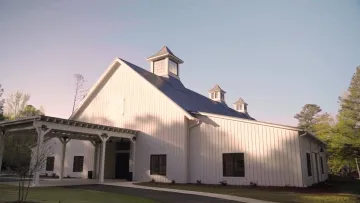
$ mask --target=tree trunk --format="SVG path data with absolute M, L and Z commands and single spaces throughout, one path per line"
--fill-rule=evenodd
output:
M 359 164 L 357 158 L 355 158 L 356 164 L 358 175 L 359 176 L 358 179 L 360 179 L 360 173 Z

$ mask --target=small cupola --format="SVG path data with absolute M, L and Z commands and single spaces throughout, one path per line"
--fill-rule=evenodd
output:
M 214 101 L 221 102 L 225 103 L 225 94 L 226 92 L 220 88 L 220 87 L 217 83 L 213 88 L 209 90 L 209 98 L 213 100 Z
M 160 51 L 153 55 L 147 58 L 148 61 L 150 61 L 150 71 L 155 74 L 159 76 L 164 76 L 166 77 L 171 76 L 179 79 L 179 64 L 182 64 L 183 62 L 180 58 L 176 57 L 170 49 L 166 46 L 164 46 Z
M 239 112 L 246 113 L 247 113 L 247 105 L 249 105 L 245 102 L 244 101 L 242 98 L 239 98 L 234 104 L 234 109 Z

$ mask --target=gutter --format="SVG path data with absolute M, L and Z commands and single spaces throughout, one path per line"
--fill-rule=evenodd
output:
M 187 182 L 190 183 L 190 130 L 200 125 L 201 125 L 202 121 L 199 119 L 195 119 L 196 121 L 197 122 L 193 124 L 188 126 L 187 131 Z

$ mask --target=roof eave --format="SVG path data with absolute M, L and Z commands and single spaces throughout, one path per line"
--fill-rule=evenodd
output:
M 182 64 L 183 62 L 181 59 L 171 54 L 167 53 L 165 54 L 159 55 L 155 55 L 147 58 L 147 61 L 154 61 L 158 59 L 163 58 L 169 56 L 167 57 L 171 58 L 177 62 L 177 63 Z

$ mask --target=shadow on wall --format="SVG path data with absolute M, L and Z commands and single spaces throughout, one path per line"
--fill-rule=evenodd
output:
M 240 134 L 245 131 L 239 129 L 230 131 L 228 127 L 217 122 L 206 116 L 203 120 L 201 135 L 198 126 L 191 130 L 199 133 L 193 134 L 190 141 L 195 141 L 199 145 L 191 147 L 190 158 L 192 160 L 191 169 L 191 182 L 196 183 L 196 180 L 201 180 L 203 183 L 216 184 L 225 179 L 229 184 L 248 185 L 252 182 L 264 186 L 301 186 L 302 175 L 300 159 L 295 153 L 301 153 L 293 149 L 297 144 L 288 130 L 258 126 L 255 124 L 244 124 L 240 126 L 246 128 L 247 134 Z M 140 131 L 137 141 L 136 148 L 136 179 L 140 181 L 149 181 L 153 179 L 157 181 L 168 182 L 174 180 L 177 182 L 187 182 L 186 176 L 186 159 L 187 147 L 185 119 L 184 122 L 175 122 L 170 119 L 156 117 L 152 115 L 146 115 L 144 116 L 138 116 L 123 125 L 116 126 Z M 237 153 L 245 153 L 245 177 L 223 177 L 222 158 L 222 153 Z M 167 176 L 150 175 L 150 154 L 167 154 Z M 103 117 L 82 117 L 77 120 L 100 124 L 114 126 L 115 122 Z M 208 133 L 214 131 L 216 128 L 216 134 Z M 283 138 L 279 139 L 280 132 Z
M 227 133 L 229 132 L 223 127 L 210 118 L 206 118 L 202 125 L 206 125 L 206 128 L 201 135 L 194 134 L 190 141 L 193 139 L 198 139 L 198 146 L 195 146 L 191 149 L 190 156 L 193 161 L 191 168 L 192 176 L 191 182 L 196 183 L 196 180 L 202 180 L 203 183 L 216 184 L 225 179 L 229 184 L 248 185 L 252 182 L 261 185 L 268 186 L 272 185 L 283 186 L 301 186 L 302 175 L 300 161 L 293 150 L 296 145 L 293 135 L 288 132 L 279 132 L 284 129 L 277 129 L 272 134 L 264 132 L 270 130 L 262 125 L 259 130 L 255 130 L 254 124 L 247 125 L 254 129 L 248 129 L 249 134 L 245 135 Z M 137 164 L 141 163 L 141 167 L 137 166 L 136 174 L 141 181 L 149 181 L 153 179 L 166 182 L 173 180 L 186 182 L 186 140 L 185 135 L 178 132 L 179 128 L 182 133 L 186 133 L 184 123 L 180 122 L 170 122 L 162 118 L 155 117 L 150 115 L 140 117 L 136 117 L 131 124 L 124 127 L 141 131 L 137 148 L 137 155 L 144 154 L 143 157 L 136 157 Z M 245 153 L 245 177 L 223 177 L 222 160 L 222 153 L 235 153 L 233 152 Z M 167 152 L 167 177 L 154 176 L 150 175 L 150 154 L 163 154 Z M 208 133 L 210 128 L 217 128 L 216 134 L 212 134 Z M 280 133 L 285 133 L 283 139 L 279 139 L 276 135 Z
M 290 131 L 282 129 L 272 128 L 264 126 L 258 126 L 255 124 L 237 124 L 237 126 L 226 124 L 222 127 L 220 123 L 214 134 L 214 125 L 201 124 L 206 125 L 206 129 L 202 128 L 202 134 L 197 126 L 196 133 L 192 135 L 191 140 L 197 141 L 198 146 L 193 146 L 191 152 L 196 158 L 192 167 L 193 171 L 191 181 L 195 183 L 197 179 L 205 183 L 216 184 L 224 180 L 229 184 L 242 185 L 248 185 L 252 183 L 263 186 L 302 186 L 302 175 L 300 157 L 294 153 L 300 153 L 300 151 L 295 149 L 298 145 Z M 245 177 L 223 177 L 222 156 L 223 153 L 244 153 L 245 157 Z M 211 119 L 206 117 L 207 123 Z M 282 134 L 281 139 L 279 134 Z M 213 132 L 210 134 L 206 132 Z
M 179 183 L 186 183 L 187 179 L 186 175 L 187 171 L 186 166 L 186 133 L 187 131 L 184 125 L 185 121 L 183 117 L 183 122 L 175 122 L 170 118 L 163 117 L 163 118 L 156 117 L 152 115 L 147 115 L 143 116 L 137 116 L 127 125 L 123 127 L 141 131 L 137 137 L 136 146 L 136 165 L 135 169 L 136 179 L 140 181 L 149 181 L 153 179 L 160 182 L 170 182 L 174 180 Z M 154 175 L 150 175 L 150 155 L 158 155 L 160 154 L 166 154 L 167 160 L 166 176 Z

